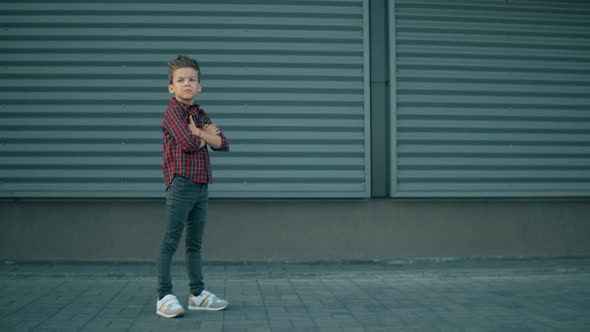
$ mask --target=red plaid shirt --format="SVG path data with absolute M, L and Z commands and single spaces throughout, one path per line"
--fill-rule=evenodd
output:
M 202 110 L 199 104 L 187 105 L 172 98 L 170 103 L 164 115 L 164 119 L 162 125 L 163 135 L 163 170 L 165 183 L 167 189 L 169 187 L 175 174 L 181 175 L 197 183 L 213 183 L 211 167 L 207 145 L 200 148 L 201 140 L 198 136 L 193 136 L 189 128 L 189 115 L 192 116 L 198 128 L 202 128 L 207 124 L 212 122 L 207 114 Z M 221 147 L 217 149 L 212 149 L 216 151 L 229 151 L 229 144 L 224 134 L 220 132 L 222 143 Z

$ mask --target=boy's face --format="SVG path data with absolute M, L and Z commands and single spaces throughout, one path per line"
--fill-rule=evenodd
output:
M 193 103 L 195 98 L 200 91 L 201 93 L 201 86 L 198 80 L 198 75 L 197 70 L 189 67 L 185 67 L 183 68 L 179 68 L 174 71 L 173 74 L 172 84 L 168 85 L 169 92 L 174 95 L 177 100 L 189 105 Z

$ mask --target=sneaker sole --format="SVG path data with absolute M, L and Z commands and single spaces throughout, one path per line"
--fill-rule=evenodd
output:
M 157 310 L 157 314 L 166 318 L 171 318 L 182 317 L 184 315 L 184 311 L 182 311 L 178 313 L 170 315 L 169 314 L 165 314 L 164 312 Z
M 228 305 L 225 305 L 225 306 L 217 308 L 206 307 L 188 306 L 189 311 L 190 310 L 201 311 L 219 311 L 224 309 L 227 308 Z

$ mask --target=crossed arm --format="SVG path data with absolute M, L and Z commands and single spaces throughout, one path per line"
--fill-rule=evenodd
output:
M 211 146 L 213 150 L 220 151 L 229 151 L 229 146 L 222 132 L 207 117 L 208 124 L 201 128 L 198 129 L 191 115 L 188 126 L 185 121 L 175 112 L 166 112 L 163 126 L 175 139 L 185 152 L 189 152 L 198 150 L 202 148 L 207 144 Z
M 201 141 L 199 148 L 202 148 L 205 144 L 209 144 L 213 149 L 219 149 L 222 145 L 222 139 L 220 136 L 220 131 L 214 123 L 206 124 L 203 129 L 198 128 L 194 122 L 194 121 L 191 115 L 189 124 L 189 128 L 192 134 L 199 137 Z

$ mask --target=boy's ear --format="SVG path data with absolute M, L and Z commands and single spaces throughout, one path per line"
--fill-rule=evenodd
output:
M 169 93 L 173 94 L 174 92 L 174 86 L 172 84 L 168 85 L 168 87 Z

